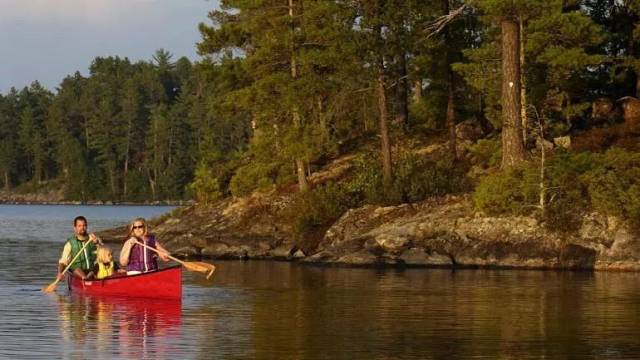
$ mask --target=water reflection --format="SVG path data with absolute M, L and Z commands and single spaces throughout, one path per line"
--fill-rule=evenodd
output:
M 42 246 L 22 240 L 0 241 L 0 320 L 0 358 L 17 359 L 129 359 L 201 359 L 468 359 L 639 359 L 640 338 L 636 333 L 640 326 L 640 273 L 465 270 L 459 271 L 424 269 L 392 270 L 316 267 L 280 262 L 250 262 L 216 261 L 218 269 L 212 282 L 197 274 L 184 271 L 182 304 L 127 298 L 90 297 L 66 294 L 65 284 L 59 284 L 57 294 L 42 294 L 39 289 L 52 281 L 60 246 Z
M 81 349 L 91 349 L 97 354 L 116 354 L 124 358 L 153 359 L 175 358 L 177 354 L 176 347 L 172 345 L 171 340 L 181 338 L 182 306 L 180 301 L 128 298 L 80 296 L 75 295 L 65 296 L 56 296 L 60 321 L 60 331 L 64 340 L 76 351 L 68 355 L 83 357 L 87 354 L 76 352 Z
M 254 358 L 286 358 L 305 359 L 328 358 L 416 358 L 556 359 L 575 358 L 598 359 L 635 359 L 640 349 L 640 340 L 633 329 L 640 327 L 640 299 L 634 295 L 640 292 L 640 277 L 636 274 L 621 274 L 572 272 L 465 270 L 461 271 L 412 269 L 401 271 L 388 270 L 323 268 L 256 262 L 243 264 L 220 263 L 216 287 L 250 290 L 248 317 L 245 326 L 249 332 Z M 237 321 L 241 313 L 230 314 Z M 224 318 L 223 313 L 217 312 L 217 318 Z

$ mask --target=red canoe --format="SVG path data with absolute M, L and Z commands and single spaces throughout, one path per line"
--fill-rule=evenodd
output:
M 77 277 L 71 277 L 70 284 L 71 291 L 85 294 L 96 295 L 157 298 L 168 299 L 181 299 L 182 292 L 181 281 L 181 266 L 174 266 L 168 268 L 136 275 L 128 275 L 116 276 L 99 280 L 83 280 Z

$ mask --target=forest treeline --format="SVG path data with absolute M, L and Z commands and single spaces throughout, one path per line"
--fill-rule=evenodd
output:
M 521 211 L 531 204 L 541 206 L 574 199 L 559 179 L 601 179 L 583 174 L 604 169 L 584 168 L 568 175 L 557 168 L 570 169 L 573 162 L 570 152 L 541 165 L 535 144 L 559 137 L 613 127 L 623 120 L 615 100 L 639 95 L 640 87 L 640 0 L 324 0 L 222 0 L 220 9 L 209 13 L 209 22 L 200 24 L 201 39 L 196 45 L 203 60 L 193 63 L 183 57 L 174 62 L 170 54 L 160 49 L 151 60 L 132 63 L 119 57 L 95 58 L 87 78 L 77 73 L 64 79 L 54 94 L 37 84 L 0 96 L 0 170 L 5 188 L 63 179 L 68 199 L 145 200 L 195 198 L 205 203 L 228 195 L 245 195 L 254 190 L 295 183 L 307 198 L 301 203 L 321 202 L 337 204 L 333 209 L 305 209 L 314 216 L 303 220 L 318 223 L 348 207 L 364 202 L 394 203 L 469 189 L 455 127 L 462 121 L 477 123 L 485 135 L 470 151 L 497 170 L 480 182 L 476 203 L 485 210 Z M 329 160 L 364 144 L 375 144 L 376 150 L 359 160 L 355 178 L 348 186 L 311 189 L 309 177 Z M 437 133 L 449 140 L 447 156 L 434 161 L 415 158 L 402 147 Z M 584 182 L 575 196 L 600 196 L 606 187 Z M 527 186 L 530 172 L 548 165 L 556 167 Z M 595 114 L 593 103 L 610 104 L 611 112 Z M 623 158 L 637 165 L 634 149 L 627 145 Z M 494 199 L 494 187 L 504 186 L 507 197 Z M 613 143 L 593 141 L 605 149 Z M 589 164 L 607 163 L 602 158 Z
M 20 90 L 12 89 L 5 95 L 0 96 L 0 170 L 3 187 L 8 190 L 17 186 L 26 191 L 34 191 L 48 184 L 63 186 L 67 200 L 116 200 L 139 201 L 182 199 L 190 197 L 188 186 L 192 181 L 194 170 L 202 157 L 218 153 L 229 153 L 244 148 L 248 138 L 249 128 L 241 116 L 230 113 L 224 118 L 219 116 L 219 99 L 227 92 L 224 88 L 238 85 L 234 76 L 240 72 L 235 64 L 215 65 L 207 61 L 195 64 L 183 57 L 174 62 L 172 54 L 160 48 L 149 61 L 130 62 L 126 57 L 99 57 L 94 59 L 86 77 L 77 72 L 65 78 L 53 93 L 36 82 Z

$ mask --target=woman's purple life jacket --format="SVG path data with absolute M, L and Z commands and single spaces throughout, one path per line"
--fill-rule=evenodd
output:
M 158 268 L 157 261 L 157 255 L 154 251 L 137 244 L 134 244 L 131 249 L 129 260 L 126 271 L 136 271 L 145 272 L 159 269 Z M 137 239 L 138 242 L 143 243 L 152 248 L 156 249 L 156 243 L 155 238 L 152 234 L 148 234 L 143 238 L 147 240 L 145 243 L 143 239 Z

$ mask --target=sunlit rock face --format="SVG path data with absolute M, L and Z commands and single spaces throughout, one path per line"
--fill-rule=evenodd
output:
M 273 259 L 325 264 L 356 266 L 388 265 L 395 266 L 452 267 L 494 267 L 519 268 L 640 270 L 640 242 L 618 219 L 593 213 L 584 217 L 580 228 L 573 233 L 560 233 L 549 231 L 536 218 L 524 216 L 489 217 L 475 211 L 468 197 L 448 197 L 412 204 L 384 207 L 370 205 L 348 211 L 321 235 L 314 248 L 302 248 L 284 214 L 290 199 L 288 195 L 270 194 L 241 199 L 229 199 L 209 207 L 191 207 L 153 223 L 152 230 L 163 244 L 177 256 L 229 259 Z M 125 228 L 103 234 L 107 238 L 123 239 Z
M 439 201 L 424 202 L 418 205 L 380 208 L 366 207 L 348 212 L 328 231 L 317 252 L 304 261 L 361 265 L 389 264 L 413 266 L 538 268 L 561 269 L 640 269 L 640 245 L 620 223 L 612 224 L 616 220 L 603 218 L 595 214 L 585 217 L 582 227 L 576 234 L 561 234 L 548 231 L 535 218 L 522 216 L 502 217 L 488 217 L 475 213 L 469 201 L 463 198 L 452 198 Z

